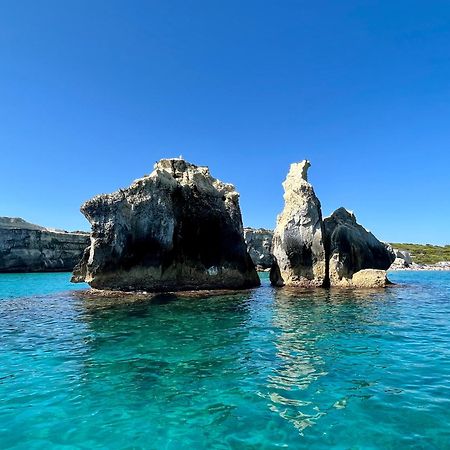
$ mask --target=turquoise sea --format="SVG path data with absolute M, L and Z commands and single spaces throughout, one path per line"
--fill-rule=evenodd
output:
M 70 274 L 0 275 L 0 449 L 275 449 L 450 449 L 450 272 L 397 272 L 390 275 L 398 285 L 383 291 L 354 292 L 321 290 L 306 292 L 272 289 L 264 276 L 262 288 L 243 293 L 192 299 L 167 294 L 140 301 L 85 298 L 75 290 L 86 286 L 69 284 Z

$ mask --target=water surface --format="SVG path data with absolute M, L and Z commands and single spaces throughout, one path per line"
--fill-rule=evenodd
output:
M 0 448 L 22 449 L 188 449 L 270 449 L 274 448 L 337 449 L 449 449 L 450 437 L 450 272 L 397 272 L 390 277 L 403 285 L 382 291 L 353 292 L 320 290 L 305 292 L 272 289 L 265 278 L 262 288 L 235 295 L 222 295 L 194 300 L 166 294 L 150 300 L 90 299 L 70 291 L 69 274 L 0 275 Z

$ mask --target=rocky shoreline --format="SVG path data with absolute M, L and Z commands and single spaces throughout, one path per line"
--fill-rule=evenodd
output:
M 450 260 L 430 265 L 418 264 L 414 263 L 406 267 L 390 267 L 388 271 L 450 271 Z

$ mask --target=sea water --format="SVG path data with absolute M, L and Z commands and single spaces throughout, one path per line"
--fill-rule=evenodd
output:
M 240 293 L 197 298 L 163 295 L 145 300 L 88 298 L 73 291 L 69 274 L 0 275 L 0 449 L 262 449 L 285 448 L 326 449 L 450 449 L 450 272 L 399 272 L 389 275 L 398 285 L 383 291 L 301 290 L 272 289 L 264 276 L 262 288 Z

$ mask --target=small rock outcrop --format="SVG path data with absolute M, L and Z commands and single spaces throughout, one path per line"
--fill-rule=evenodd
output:
M 413 265 L 413 260 L 410 252 L 403 250 L 394 249 L 392 250 L 395 256 L 395 259 L 392 264 L 390 268 L 390 269 L 394 270 L 399 269 L 404 269 L 411 268 Z
M 273 231 L 260 228 L 256 229 L 247 227 L 244 230 L 244 236 L 248 251 L 253 262 L 258 270 L 266 270 L 271 268 L 273 262 L 273 258 L 271 251 L 273 235 Z
M 331 216 L 324 219 L 325 237 L 325 246 L 327 257 L 327 277 L 331 286 L 357 286 L 362 283 L 364 288 L 371 283 L 366 275 L 364 281 L 362 276 L 368 273 L 356 274 L 367 269 L 375 269 L 380 271 L 387 271 L 395 258 L 394 252 L 363 227 L 357 223 L 355 215 L 344 208 L 338 208 Z M 383 277 L 379 272 L 371 272 L 375 276 L 373 284 L 378 287 L 381 283 L 379 279 Z M 387 274 L 384 273 L 384 280 Z
M 283 183 L 285 204 L 284 209 L 277 219 L 277 223 L 274 233 L 272 247 L 274 262 L 271 270 L 270 277 L 272 284 L 276 286 L 288 285 L 292 286 L 313 287 L 323 286 L 326 281 L 326 265 L 325 250 L 323 241 L 324 232 L 320 202 L 316 195 L 312 186 L 307 179 L 307 173 L 310 163 L 306 161 L 292 164 L 286 179 Z
M 83 254 L 84 249 L 89 246 L 90 240 L 88 233 L 80 232 L 71 232 L 50 229 L 27 222 L 20 218 L 0 217 L 0 272 L 41 272 L 72 271 L 74 267 L 79 261 Z
M 224 183 L 212 177 L 207 167 L 198 167 L 179 158 L 159 160 L 151 174 L 135 181 L 130 187 L 111 194 L 97 196 L 82 205 L 81 210 L 92 225 L 91 246 L 74 272 L 73 281 L 87 281 L 93 288 L 129 291 L 170 291 L 200 289 L 238 289 L 258 286 L 260 281 L 245 244 L 238 194 L 233 185 Z
M 369 269 L 364 269 L 359 271 L 354 274 L 351 280 L 348 280 L 348 284 L 341 284 L 340 286 L 348 287 L 361 288 L 380 288 L 384 287 L 389 284 L 391 284 L 387 278 L 386 272 L 385 270 Z

